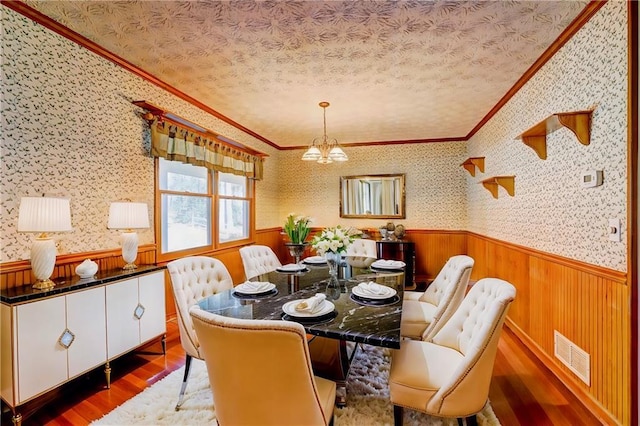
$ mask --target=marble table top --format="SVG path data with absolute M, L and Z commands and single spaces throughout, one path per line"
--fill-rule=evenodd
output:
M 334 303 L 337 315 L 317 322 L 300 321 L 309 334 L 326 337 L 398 349 L 400 345 L 400 324 L 404 278 L 404 274 L 400 272 L 374 271 L 339 280 L 340 289 L 326 288 L 329 281 L 328 269 L 326 265 L 319 266 L 307 265 L 307 269 L 301 272 L 289 273 L 272 272 L 252 279 L 252 281 L 268 281 L 276 285 L 277 292 L 273 292 L 264 296 L 252 296 L 238 295 L 231 289 L 206 298 L 197 303 L 203 309 L 221 315 L 248 319 L 281 320 L 283 315 L 282 306 L 289 301 L 308 298 L 318 293 L 325 293 L 327 299 Z M 398 297 L 395 302 L 382 305 L 363 305 L 351 298 L 351 289 L 360 283 L 370 281 L 386 285 L 395 289 Z

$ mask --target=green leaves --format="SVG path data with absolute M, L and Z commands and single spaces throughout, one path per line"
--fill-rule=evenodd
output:
M 297 216 L 291 213 L 287 218 L 285 222 L 284 227 L 285 232 L 292 243 L 299 244 L 305 242 L 306 239 L 310 231 L 310 224 L 311 220 L 309 217 L 301 216 Z

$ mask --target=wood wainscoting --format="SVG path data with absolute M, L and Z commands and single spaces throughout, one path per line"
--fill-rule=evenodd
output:
M 468 232 L 467 244 L 468 254 L 476 260 L 471 278 L 496 277 L 510 281 L 517 289 L 516 299 L 511 306 L 506 324 L 563 382 L 598 417 L 606 424 L 630 424 L 631 414 L 631 322 L 630 301 L 631 293 L 625 273 L 614 271 L 493 239 Z M 590 385 L 586 384 L 554 356 L 554 329 L 590 355 Z
M 121 248 L 114 249 L 80 253 L 64 254 L 56 256 L 56 264 L 51 279 L 55 281 L 67 277 L 71 277 L 75 276 L 75 268 L 86 259 L 90 258 L 98 264 L 98 270 L 105 270 L 122 268 L 124 265 L 124 261 L 121 256 Z M 32 275 L 29 259 L 19 261 L 7 262 L 0 265 L 0 290 L 8 289 L 30 284 L 36 281 Z M 134 263 L 137 265 L 151 265 L 156 263 L 156 248 L 155 244 L 140 245 L 138 251 L 138 255 Z
M 415 281 L 419 284 L 417 288 L 423 288 L 423 284 L 429 283 L 434 279 L 451 256 L 463 254 L 467 254 L 467 231 L 429 230 L 419 230 L 411 229 L 406 232 L 405 239 L 414 242 L 415 246 L 415 255 L 416 259 L 415 266 Z

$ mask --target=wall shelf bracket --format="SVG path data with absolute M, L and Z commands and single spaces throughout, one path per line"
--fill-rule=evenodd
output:
M 513 197 L 515 194 L 515 176 L 495 176 L 481 181 L 482 185 L 491 193 L 494 198 L 498 199 L 498 194 L 499 186 L 501 186 L 506 190 L 509 195 Z
M 532 148 L 541 159 L 547 159 L 547 135 L 557 130 L 562 127 L 565 127 L 574 133 L 579 142 L 584 145 L 590 145 L 590 139 L 591 117 L 594 109 L 590 110 L 567 112 L 553 114 L 534 126 L 527 130 L 516 138 L 521 139 L 523 143 Z
M 470 157 L 460 165 L 465 168 L 470 174 L 471 176 L 475 176 L 476 166 L 481 173 L 484 173 L 484 165 L 485 157 Z

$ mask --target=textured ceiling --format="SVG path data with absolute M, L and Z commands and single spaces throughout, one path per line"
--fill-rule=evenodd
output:
M 341 143 L 457 138 L 464 138 L 554 41 L 589 2 L 585 1 L 198 1 L 30 1 L 25 3 L 280 147 L 303 146 L 322 133 L 322 109 L 317 105 L 321 100 L 332 103 L 327 110 L 327 134 Z

